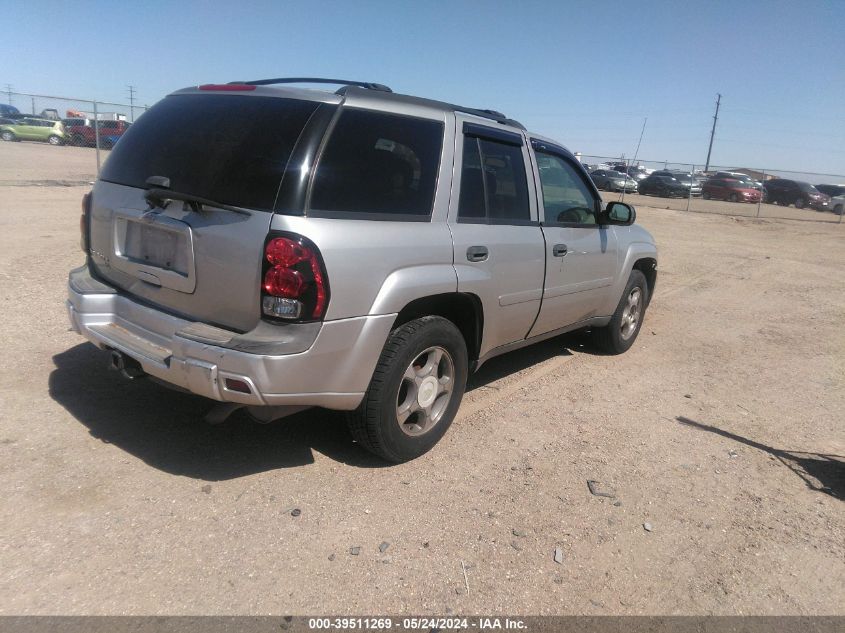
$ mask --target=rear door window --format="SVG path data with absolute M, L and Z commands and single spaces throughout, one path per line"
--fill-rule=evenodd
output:
M 431 216 L 441 153 L 444 125 L 438 121 L 350 108 L 342 112 L 323 151 L 317 167 L 312 188 L 309 215 L 377 219 L 427 219 Z
M 146 189 L 145 181 L 152 175 L 170 178 L 172 190 L 202 197 L 222 203 L 262 210 L 272 210 L 281 180 L 296 142 L 309 118 L 320 104 L 316 102 L 277 98 L 236 95 L 171 95 L 154 106 L 129 127 L 105 164 L 100 177 L 104 181 Z
M 473 136 L 464 136 L 463 160 L 458 215 L 458 220 L 476 222 L 481 220 L 495 224 L 522 223 L 530 221 L 530 212 L 525 165 L 521 146 Z

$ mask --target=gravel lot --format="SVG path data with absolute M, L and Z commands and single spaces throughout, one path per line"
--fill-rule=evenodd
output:
M 404 613 L 619 614 L 845 614 L 845 334 L 845 227 L 823 223 L 749 219 L 638 206 L 639 219 L 658 239 L 661 256 L 657 292 L 635 347 L 620 358 L 596 355 L 583 336 L 565 336 L 489 362 L 474 378 L 456 423 L 434 452 L 412 463 L 387 468 L 351 443 L 339 414 L 313 410 L 267 426 L 235 419 L 215 428 L 202 423 L 206 402 L 144 381 L 128 382 L 106 368 L 106 355 L 68 330 L 64 304 L 66 271 L 84 261 L 78 247 L 79 201 L 94 173 L 93 149 L 2 143 L 0 147 L 0 249 L 4 356 L 0 366 L 0 473 L 5 499 L 0 521 L 0 614 L 342 614 Z M 659 204 L 660 199 L 636 197 L 635 204 Z

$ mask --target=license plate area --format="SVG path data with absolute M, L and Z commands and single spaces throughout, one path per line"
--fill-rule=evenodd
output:
M 149 284 L 188 293 L 194 292 L 196 285 L 194 259 L 193 234 L 190 225 L 162 214 L 146 212 L 141 216 L 129 212 L 114 214 L 114 257 L 112 266 Z

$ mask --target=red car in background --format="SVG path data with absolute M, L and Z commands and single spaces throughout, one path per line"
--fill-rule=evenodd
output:
M 97 122 L 91 119 L 83 117 L 70 117 L 62 120 L 69 138 L 69 144 L 88 147 L 94 147 L 96 142 L 96 135 L 95 124 L 99 125 L 100 147 L 110 149 L 128 128 L 132 124 L 118 120 L 101 120 Z
M 760 191 L 750 187 L 747 183 L 739 180 L 724 178 L 711 178 L 704 183 L 702 187 L 702 195 L 704 199 L 714 199 L 727 200 L 733 202 L 744 202 L 755 203 L 760 202 L 762 195 Z
M 68 138 L 68 143 L 72 145 L 81 146 L 94 147 L 95 141 L 95 132 L 92 120 L 87 118 L 71 117 L 62 119 Z

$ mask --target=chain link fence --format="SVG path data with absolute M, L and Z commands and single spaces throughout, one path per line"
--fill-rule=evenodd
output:
M 627 199 L 634 204 L 683 211 L 761 218 L 773 218 L 833 223 L 842 223 L 845 199 L 845 175 L 789 171 L 731 165 L 709 166 L 663 160 L 632 159 L 576 153 L 591 173 L 603 171 L 621 175 L 617 170 L 627 171 L 631 180 L 618 187 L 606 176 L 598 175 L 594 178 L 606 199 Z M 0 105 L 0 138 L 7 141 L 42 141 L 50 144 L 79 148 L 76 152 L 90 153 L 90 164 L 85 155 L 73 157 L 73 161 L 85 171 L 79 176 L 94 180 L 109 152 L 129 126 L 146 111 L 149 106 L 7 91 L 1 94 L 6 104 Z M 826 204 L 816 196 L 817 192 L 807 185 L 819 185 L 833 195 Z M 675 179 L 675 187 L 660 186 L 654 177 L 662 173 Z M 793 192 L 776 191 L 777 180 L 793 182 Z
M 592 174 L 605 199 L 627 200 L 633 204 L 674 210 L 759 218 L 772 218 L 833 223 L 841 224 L 845 207 L 845 175 L 778 170 L 731 165 L 704 165 L 676 162 L 589 155 L 577 153 L 576 155 Z M 619 173 L 619 169 L 628 173 L 630 180 L 612 180 L 606 172 Z M 816 184 L 832 195 L 828 195 L 815 188 Z M 663 178 L 674 178 L 675 182 L 668 182 Z
M 98 173 L 109 151 L 136 119 L 146 111 L 149 106 L 8 91 L 4 91 L 1 97 L 5 103 L 0 106 L 0 136 L 2 140 L 32 142 L 44 141 L 53 145 L 80 147 L 90 151 L 92 176 Z

